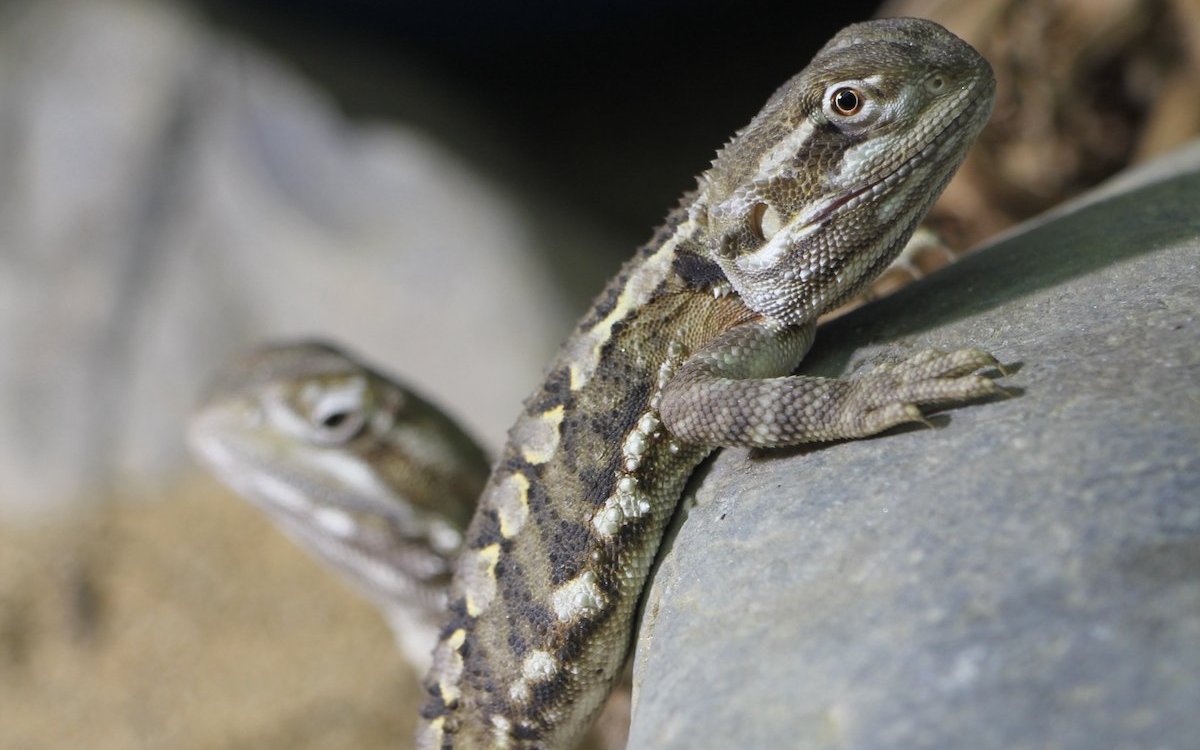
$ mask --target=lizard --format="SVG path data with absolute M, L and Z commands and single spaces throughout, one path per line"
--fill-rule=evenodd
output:
M 724 148 L 660 229 L 603 290 L 547 368 L 544 381 L 526 401 L 476 507 L 455 566 L 448 605 L 426 683 L 418 747 L 443 750 L 493 747 L 547 750 L 571 747 L 584 732 L 620 673 L 630 648 L 634 614 L 665 529 L 691 472 L 714 449 L 726 445 L 759 448 L 867 437 L 902 424 L 924 421 L 922 406 L 945 405 L 1005 393 L 984 371 L 1000 364 L 983 350 L 924 351 L 850 379 L 794 375 L 813 341 L 817 319 L 863 290 L 893 260 L 958 166 L 990 113 L 996 86 L 990 66 L 974 49 L 932 21 L 885 19 L 848 26 L 831 39 Z
M 423 672 L 436 642 L 436 624 L 446 606 L 450 570 L 489 470 L 486 452 L 452 417 L 416 393 L 414 388 L 376 369 L 332 343 L 313 340 L 262 345 L 224 368 L 188 419 L 188 440 L 197 458 L 232 489 L 264 512 L 281 530 L 375 605 L 389 624 L 405 660 Z M 585 745 L 590 748 L 624 748 L 628 727 L 629 684 L 625 681 Z
M 335 571 L 381 610 L 408 661 L 420 670 L 427 668 L 436 639 L 438 621 L 446 606 L 450 572 L 491 465 L 483 449 L 451 417 L 409 388 L 326 342 L 308 341 L 263 346 L 223 369 L 189 419 L 188 440 L 196 456 L 224 482 L 255 505 L 300 546 Z

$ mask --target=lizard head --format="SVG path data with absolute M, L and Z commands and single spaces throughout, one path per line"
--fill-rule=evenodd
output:
M 702 179 L 693 215 L 704 234 L 706 247 L 749 307 L 784 324 L 806 323 L 862 289 L 891 262 L 953 174 L 990 114 L 996 84 L 989 64 L 972 47 L 935 23 L 917 19 L 885 19 L 848 26 L 823 47 L 805 70 L 778 89 L 761 113 L 720 152 Z
M 331 565 L 370 596 L 383 603 L 420 593 L 418 582 L 446 577 L 488 470 L 487 459 L 445 414 L 412 392 L 329 345 L 317 341 L 264 346 L 225 369 L 189 422 L 189 439 L 198 457 L 219 477 L 275 520 L 290 536 Z M 403 576 L 380 576 L 383 569 L 401 571 Z

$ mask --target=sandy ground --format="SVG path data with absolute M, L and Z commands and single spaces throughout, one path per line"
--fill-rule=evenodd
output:
M 213 483 L 197 480 L 159 502 L 112 502 L 86 516 L 28 526 L 0 525 L 0 747 L 16 750 L 81 747 L 93 750 L 144 748 L 408 748 L 418 698 L 417 677 L 394 650 L 391 634 L 374 610 L 305 556 L 252 509 Z

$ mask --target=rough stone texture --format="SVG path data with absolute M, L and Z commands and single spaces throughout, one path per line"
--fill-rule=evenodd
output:
M 907 429 L 869 440 L 772 453 L 723 450 L 694 487 L 694 501 L 654 580 L 638 642 L 631 748 L 1057 748 L 1192 748 L 1200 746 L 1200 299 L 1200 143 L 1109 185 L 888 299 L 860 310 L 822 330 L 807 370 L 832 375 L 889 351 L 979 345 L 1013 367 L 1005 382 L 1018 396 L 957 409 L 934 418 L 937 429 Z
M 320 335 L 336 339 L 396 373 L 457 413 L 483 440 L 497 444 L 574 315 L 539 256 L 547 244 L 572 237 L 571 250 L 586 253 L 588 236 L 560 216 L 533 215 L 527 205 L 444 149 L 432 135 L 397 126 L 350 123 L 300 81 L 254 51 L 210 32 L 169 4 L 132 0 L 25 1 L 0 7 L 0 372 L 0 517 L 93 500 L 107 490 L 148 483 L 151 493 L 186 462 L 181 425 L 204 383 L 223 362 L 264 338 Z

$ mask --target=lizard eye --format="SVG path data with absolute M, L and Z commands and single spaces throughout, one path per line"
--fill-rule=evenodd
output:
M 335 411 L 323 417 L 320 422 L 320 426 L 329 430 L 335 430 L 339 427 L 345 424 L 348 420 L 352 419 L 351 413 L 347 411 Z
M 864 98 L 860 91 L 851 87 L 842 87 L 835 90 L 830 97 L 830 105 L 832 110 L 838 114 L 845 116 L 850 116 L 858 113 L 863 108 Z
M 876 126 L 882 117 L 887 116 L 887 109 L 884 105 L 887 96 L 880 92 L 872 81 L 854 79 L 836 82 L 826 87 L 821 104 L 824 119 L 846 134 L 857 134 L 866 132 Z
M 366 394 L 365 385 L 360 379 L 355 379 L 346 384 L 323 391 L 312 400 L 308 420 L 311 426 L 311 439 L 315 442 L 324 445 L 333 445 L 347 442 L 361 433 L 366 423 L 364 404 Z
M 946 78 L 940 74 L 936 74 L 925 80 L 925 88 L 930 93 L 936 94 L 941 92 L 946 86 Z
M 315 413 L 312 420 L 314 429 L 312 436 L 314 442 L 330 445 L 348 442 L 361 433 L 366 421 L 362 411 L 351 409 L 343 406 L 334 407 L 328 411 Z

